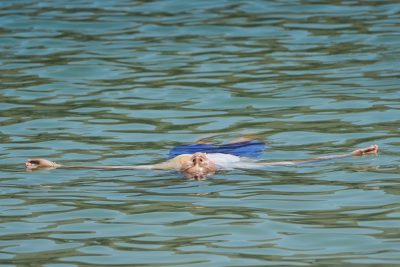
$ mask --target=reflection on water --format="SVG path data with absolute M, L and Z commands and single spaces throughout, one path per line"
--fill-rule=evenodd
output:
M 132 266 L 228 266 L 303 265 L 398 264 L 400 248 L 399 175 L 399 104 L 400 4 L 395 1 L 279 1 L 5 1 L 0 2 L 0 96 L 1 184 L 0 263 L 10 265 L 79 266 L 121 265 Z M 272 146 L 262 158 L 270 160 L 297 158 L 347 151 L 355 147 L 378 143 L 383 151 L 379 157 L 370 157 L 298 167 L 248 171 L 232 171 L 221 173 L 206 181 L 187 181 L 174 172 L 71 170 L 61 170 L 26 173 L 22 164 L 29 157 L 43 157 L 62 162 L 101 164 L 137 164 L 163 160 L 172 146 L 211 136 L 216 141 L 230 140 L 244 134 L 256 134 Z

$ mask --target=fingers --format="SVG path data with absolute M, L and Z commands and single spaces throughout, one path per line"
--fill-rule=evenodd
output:
M 33 159 L 29 159 L 25 164 L 26 168 L 29 169 L 34 169 L 38 167 L 40 165 L 39 160 Z
M 355 156 L 362 156 L 368 154 L 377 154 L 379 149 L 378 145 L 373 145 L 371 146 L 366 148 L 360 149 L 358 149 L 352 152 L 352 155 Z
M 363 151 L 365 155 L 366 154 L 377 154 L 379 149 L 378 145 L 373 145 L 367 148 Z
M 29 159 L 25 164 L 26 168 L 29 170 L 31 170 L 41 168 L 55 168 L 59 166 L 59 165 L 51 161 L 44 159 Z

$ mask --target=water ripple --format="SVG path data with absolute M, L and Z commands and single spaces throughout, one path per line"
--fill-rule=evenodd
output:
M 0 98 L 0 172 L 1 204 L 0 263 L 12 266 L 34 265 L 57 266 L 142 265 L 155 266 L 214 266 L 315 265 L 396 265 L 399 261 L 399 187 L 397 182 L 399 170 L 399 74 L 398 70 L 400 6 L 395 0 L 375 1 L 319 2 L 304 0 L 291 1 L 85 1 L 5 1 L 0 2 Z M 27 158 L 44 157 L 67 163 L 108 164 L 135 164 L 163 161 L 172 146 L 204 138 L 220 142 L 236 138 L 244 134 L 256 134 L 270 145 L 262 160 L 283 160 L 348 151 L 355 147 L 378 143 L 382 152 L 378 157 L 366 157 L 299 167 L 223 172 L 206 181 L 188 181 L 175 172 L 136 171 L 58 170 L 26 173 L 22 164 Z

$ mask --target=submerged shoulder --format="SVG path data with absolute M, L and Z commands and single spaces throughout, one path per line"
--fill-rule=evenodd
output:
M 170 161 L 175 162 L 175 163 L 180 165 L 180 166 L 182 165 L 191 159 L 192 155 L 193 154 L 183 154 L 179 155 L 171 159 Z
M 164 162 L 157 164 L 154 165 L 153 168 L 154 169 L 174 170 L 179 170 L 184 163 L 190 160 L 191 156 L 192 155 L 187 154 L 183 154 L 175 157 Z

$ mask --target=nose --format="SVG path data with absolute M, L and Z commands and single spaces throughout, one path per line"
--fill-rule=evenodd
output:
M 193 160 L 192 159 L 194 165 L 196 166 L 200 165 L 203 161 L 204 160 L 200 157 L 194 157 Z

